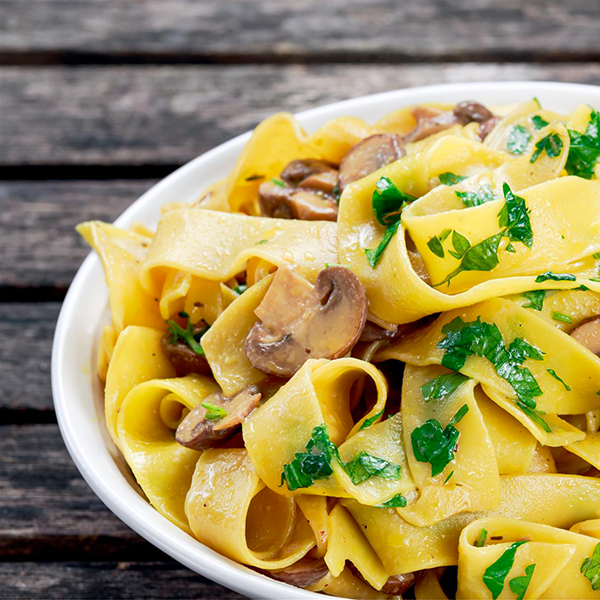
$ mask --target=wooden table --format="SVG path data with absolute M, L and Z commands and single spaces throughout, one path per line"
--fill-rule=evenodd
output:
M 113 220 L 146 189 L 186 161 L 249 128 L 276 110 L 296 111 L 350 97 L 403 87 L 446 82 L 497 80 L 554 80 L 600 84 L 600 3 L 589 0 L 267 0 L 0 0 L 0 391 L 0 598 L 233 598 L 240 597 L 183 568 L 136 535 L 107 510 L 84 483 L 64 448 L 53 412 L 49 370 L 51 341 L 60 303 L 87 249 L 72 229 L 81 220 L 96 219 Z

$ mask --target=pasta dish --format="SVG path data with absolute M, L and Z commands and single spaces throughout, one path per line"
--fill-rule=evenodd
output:
M 216 552 L 276 580 L 316 592 L 348 598 L 600 598 L 600 114 L 585 104 L 568 114 L 557 114 L 534 99 L 521 104 L 486 107 L 475 101 L 402 107 L 371 124 L 352 116 L 336 118 L 308 135 L 289 113 L 278 113 L 259 124 L 227 178 L 199 191 L 195 204 L 166 203 L 155 232 L 137 224 L 127 230 L 97 221 L 80 224 L 77 230 L 101 257 L 108 286 L 112 321 L 102 331 L 98 352 L 98 375 L 103 383 L 106 427 L 148 501 L 161 515 Z

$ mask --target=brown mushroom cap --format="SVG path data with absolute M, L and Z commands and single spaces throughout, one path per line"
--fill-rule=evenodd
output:
M 186 447 L 196 450 L 204 450 L 210 447 L 218 446 L 234 435 L 243 421 L 259 404 L 261 395 L 256 386 L 251 385 L 245 388 L 229 399 L 220 393 L 212 394 L 199 404 L 182 420 L 177 429 L 175 437 L 177 442 Z M 217 420 L 210 420 L 206 419 L 207 409 L 201 405 L 209 403 L 223 409 L 228 414 Z
M 415 582 L 416 577 L 414 573 L 410 572 L 411 573 L 399 574 L 390 576 L 380 591 L 389 596 L 400 596 L 406 592 Z
M 302 181 L 315 174 L 331 172 L 335 173 L 336 171 L 332 166 L 322 160 L 314 159 L 300 159 L 292 161 L 280 172 L 280 179 L 292 186 L 298 185 Z
M 365 325 L 368 303 L 364 288 L 354 273 L 343 267 L 331 267 L 321 271 L 314 286 L 285 267 L 280 267 L 267 293 L 255 313 L 260 320 L 251 330 L 245 342 L 246 355 L 254 367 L 265 373 L 289 378 L 310 358 L 337 358 L 346 354 L 358 340 Z
M 468 101 L 463 101 L 456 104 L 453 110 L 454 115 L 465 124 L 473 122 L 482 123 L 494 117 L 494 114 L 483 105 L 475 101 L 467 100 Z
M 300 182 L 299 187 L 303 189 L 311 190 L 333 197 L 335 196 L 335 190 L 338 180 L 338 174 L 337 170 L 332 170 L 327 172 L 317 173 L 309 176 Z
M 482 141 L 486 140 L 485 139 L 496 125 L 501 121 L 501 117 L 495 117 L 495 116 L 481 123 L 479 127 L 478 133 L 481 140 Z
M 305 588 L 315 584 L 323 578 L 328 573 L 328 567 L 322 559 L 308 558 L 306 557 L 283 569 L 274 571 L 265 571 L 265 573 L 274 579 L 301 588 Z
M 404 142 L 416 142 L 449 128 L 455 125 L 464 123 L 451 111 L 442 111 L 434 108 L 418 106 L 412 112 L 417 123 L 414 129 L 404 137 Z
M 581 324 L 574 330 L 570 334 L 576 341 L 598 356 L 600 356 L 600 316 L 598 316 Z
M 299 188 L 282 187 L 270 181 L 259 185 L 259 202 L 262 214 L 274 218 L 333 221 L 337 219 L 338 206 L 335 200 L 315 191 Z
M 175 369 L 177 376 L 180 377 L 190 374 L 212 375 L 209 363 L 204 355 L 198 354 L 185 343 L 180 341 L 172 342 L 172 334 L 168 332 L 162 337 L 162 347 L 168 359 Z M 195 327 L 193 333 L 196 334 L 207 328 L 202 320 Z
M 403 137 L 395 134 L 377 134 L 366 138 L 357 144 L 344 156 L 339 169 L 339 188 L 341 192 L 349 184 L 363 178 L 377 170 L 397 160 L 405 155 Z

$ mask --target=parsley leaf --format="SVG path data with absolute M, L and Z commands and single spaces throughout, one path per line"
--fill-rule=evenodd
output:
M 483 576 L 483 582 L 490 591 L 492 595 L 493 600 L 496 600 L 502 592 L 504 587 L 504 582 L 514 563 L 515 554 L 518 547 L 527 541 L 513 542 L 509 547 L 500 557 L 500 558 L 487 568 Z
M 523 125 L 515 125 L 508 136 L 507 144 L 507 148 L 510 153 L 516 155 L 520 155 L 524 153 L 530 141 L 531 136 L 528 130 Z
M 492 190 L 492 187 L 488 184 L 486 184 L 481 186 L 477 192 L 471 192 L 455 191 L 456 196 L 461 200 L 466 207 L 474 207 L 495 200 L 495 195 Z
M 541 283 L 549 280 L 556 281 L 576 281 L 576 276 L 572 274 L 555 274 L 550 271 L 546 271 L 546 272 L 542 274 L 537 276 L 534 283 Z
M 381 225 L 388 226 L 393 224 L 399 221 L 402 209 L 409 203 L 415 200 L 415 197 L 409 195 L 402 192 L 388 177 L 384 176 L 379 179 L 373 192 L 372 203 L 373 210 L 378 221 Z
M 429 462 L 431 466 L 431 476 L 433 477 L 441 473 L 448 464 L 453 460 L 456 446 L 460 432 L 453 426 L 460 421 L 469 410 L 465 403 L 443 429 L 439 421 L 435 419 L 429 419 L 421 426 L 414 429 L 411 435 L 412 446 L 415 457 L 419 462 Z
M 538 141 L 535 145 L 535 150 L 532 155 L 529 162 L 533 164 L 541 154 L 545 151 L 550 158 L 555 158 L 561 154 L 563 147 L 563 141 L 557 133 L 551 133 Z
M 210 402 L 204 402 L 200 405 L 206 409 L 205 418 L 211 421 L 220 419 L 224 417 L 228 414 L 223 408 L 217 405 Z
M 245 284 L 240 284 L 236 286 L 233 289 L 236 293 L 240 295 L 247 291 L 247 285 Z
M 569 175 L 574 175 L 591 180 L 595 174 L 595 166 L 600 158 L 600 112 L 593 110 L 585 133 L 581 134 L 573 130 L 568 130 L 570 141 L 570 148 L 569 153 L 565 167 Z
M 474 544 L 475 547 L 482 547 L 484 546 L 487 539 L 488 532 L 484 529 L 481 529 L 479 533 L 478 537 Z
M 405 497 L 400 494 L 397 494 L 388 500 L 376 506 L 378 508 L 406 507 L 407 501 Z
M 547 369 L 547 372 L 554 378 L 558 381 L 563 384 L 563 385 L 567 391 L 571 391 L 571 387 L 563 380 L 559 377 L 555 370 L 551 369 Z
M 441 258 L 444 258 L 444 251 L 442 243 L 438 236 L 433 236 L 427 243 L 427 245 L 433 254 Z
M 592 589 L 596 591 L 600 589 L 600 543 L 596 545 L 591 558 L 586 558 L 583 562 L 580 570 L 590 582 Z
M 463 383 L 469 379 L 468 377 L 458 372 L 441 374 L 422 386 L 421 389 L 424 399 L 426 402 L 432 399 L 440 399 L 450 395 Z
M 468 178 L 465 176 L 461 176 L 450 172 L 440 173 L 439 178 L 440 182 L 444 185 L 451 186 L 455 185 Z
M 514 194 L 506 181 L 503 185 L 503 191 L 505 199 L 505 205 L 498 214 L 500 227 L 506 227 L 506 234 L 511 242 L 521 242 L 529 248 L 533 246 L 533 235 L 527 207 L 524 199 Z
M 572 322 L 572 318 L 570 316 L 560 313 L 556 311 L 553 311 L 552 316 L 553 320 L 564 323 L 568 324 Z
M 172 337 L 170 341 L 171 344 L 175 344 L 180 340 L 187 345 L 197 354 L 203 356 L 205 355 L 200 342 L 201 338 L 209 328 L 208 326 L 202 330 L 194 334 L 194 325 L 190 322 L 188 313 L 181 311 L 178 316 L 188 319 L 186 329 L 184 329 L 176 322 L 170 319 L 166 320 L 168 332 L 170 333 Z
M 454 474 L 455 471 L 453 469 L 448 475 L 444 481 L 443 484 L 444 485 L 451 479 Z
M 271 181 L 276 185 L 280 187 L 286 187 L 286 184 L 281 180 L 277 178 L 272 178 Z
M 296 453 L 292 462 L 283 466 L 283 471 L 281 479 L 281 486 L 285 481 L 290 491 L 311 486 L 314 481 L 329 477 L 333 472 L 331 461 L 338 454 L 337 447 L 330 441 L 325 424 L 314 427 L 310 439 L 306 446 L 306 452 Z
M 371 417 L 366 419 L 365 420 L 359 429 L 359 431 L 361 431 L 373 425 L 383 414 L 385 409 L 382 409 L 382 410 Z
M 538 130 L 542 129 L 548 125 L 549 123 L 539 115 L 536 115 L 532 117 L 532 123 L 535 129 Z
M 552 429 L 540 415 L 546 414 L 533 408 L 520 401 L 517 401 L 517 407 L 528 416 L 542 429 L 547 433 L 552 433 Z
M 472 355 L 484 357 L 492 363 L 499 377 L 505 379 L 513 388 L 519 401 L 532 408 L 536 407 L 535 397 L 542 395 L 542 391 L 530 371 L 521 365 L 526 359 L 543 360 L 542 352 L 521 338 L 515 338 L 507 348 L 497 325 L 492 323 L 482 322 L 480 317 L 475 321 L 466 323 L 461 317 L 457 317 L 442 327 L 442 332 L 446 336 L 436 345 L 445 351 L 440 364 L 457 372 L 462 369 L 468 357 Z
M 471 245 L 468 239 L 457 231 L 453 231 L 452 236 L 452 243 L 455 251 L 450 250 L 449 252 L 453 257 L 457 259 L 461 259 L 464 255 Z
M 525 575 L 511 579 L 509 583 L 510 590 L 514 593 L 517 594 L 517 598 L 514 600 L 523 600 L 526 592 L 529 585 L 536 566 L 536 564 L 534 563 L 525 567 Z
M 401 475 L 401 468 L 400 466 L 369 454 L 361 450 L 350 462 L 341 463 L 344 470 L 350 477 L 353 484 L 357 485 L 374 476 L 381 477 L 387 479 L 399 479 Z
M 525 298 L 529 300 L 529 304 L 523 305 L 524 308 L 530 308 L 534 310 L 541 311 L 543 308 L 543 304 L 546 294 L 546 290 L 534 290 L 528 291 L 521 294 Z
M 385 249 L 396 232 L 400 224 L 400 220 L 386 229 L 382 238 L 378 246 L 372 249 L 365 249 L 365 253 L 369 263 L 372 268 L 375 268 Z

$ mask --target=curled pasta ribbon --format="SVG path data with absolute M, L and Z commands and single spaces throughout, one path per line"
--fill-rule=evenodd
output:
M 460 317 L 466 322 L 473 322 L 479 318 L 484 322 L 497 325 L 506 345 L 518 338 L 522 338 L 543 353 L 543 360 L 526 360 L 524 364 L 534 377 L 543 393 L 536 398 L 537 410 L 547 413 L 544 418 L 552 432 L 547 432 L 516 406 L 515 392 L 509 383 L 497 374 L 492 363 L 483 357 L 469 356 L 461 372 L 481 383 L 486 394 L 525 426 L 543 445 L 558 446 L 584 439 L 584 433 L 556 415 L 561 414 L 580 414 L 600 408 L 600 398 L 597 394 L 597 383 L 600 379 L 600 360 L 571 337 L 553 327 L 531 312 L 505 299 L 492 299 L 485 302 L 459 310 L 451 311 L 442 315 L 426 328 L 385 348 L 376 356 L 376 360 L 396 359 L 415 365 L 441 364 L 444 353 L 437 345 L 445 336 L 441 329 L 456 317 Z M 552 376 L 550 369 L 559 375 L 569 388 Z M 556 348 L 562 348 L 561 354 L 556 354 Z
M 535 522 L 543 522 L 553 527 L 566 529 L 582 521 L 600 518 L 600 480 L 587 477 L 557 474 L 501 476 L 500 505 L 494 510 L 474 513 L 466 512 L 454 515 L 431 526 L 419 527 L 411 524 L 401 518 L 396 509 L 387 509 L 365 506 L 354 500 L 345 499 L 340 502 L 348 509 L 360 526 L 368 540 L 389 573 L 404 573 L 425 569 L 458 564 L 458 545 L 460 533 L 466 525 L 483 517 L 503 517 Z
M 260 258 L 274 266 L 285 265 L 293 269 L 300 275 L 314 282 L 326 263 L 337 264 L 337 246 L 336 224 L 330 222 L 275 219 L 196 209 L 187 207 L 170 211 L 162 216 L 147 257 L 141 268 L 140 281 L 149 294 L 160 295 L 171 270 L 187 273 L 200 279 L 221 282 L 226 281 L 245 269 L 247 261 L 253 258 Z
M 488 599 L 491 591 L 485 583 L 486 570 L 497 561 L 511 546 L 513 542 L 524 542 L 517 547 L 513 561 L 503 581 L 495 582 L 501 597 L 512 597 L 511 582 L 518 578 L 528 578 L 526 597 L 532 600 L 540 598 L 600 598 L 600 591 L 594 591 L 589 581 L 582 573 L 581 565 L 587 557 L 591 557 L 597 544 L 597 539 L 544 524 L 497 517 L 476 520 L 463 529 L 459 539 L 458 582 L 457 599 Z M 482 547 L 477 544 L 479 536 L 488 540 Z
M 407 521 L 418 526 L 428 526 L 459 512 L 488 510 L 496 508 L 500 500 L 500 476 L 493 444 L 474 394 L 476 381 L 468 380 L 460 385 L 455 392 L 441 399 L 426 402 L 421 391 L 421 387 L 447 370 L 436 366 L 418 367 L 407 365 L 404 374 L 401 409 L 403 426 L 403 436 L 410 470 L 420 493 L 418 499 L 404 508 L 398 508 L 398 513 Z M 468 412 L 455 426 L 460 434 L 458 446 L 453 459 L 438 475 L 432 477 L 432 467 L 429 463 L 416 461 L 411 440 L 411 433 L 430 419 L 436 419 L 444 427 L 463 406 L 468 406 Z
M 266 403 L 254 411 L 243 424 L 244 441 L 250 457 L 260 477 L 270 489 L 284 495 L 304 494 L 343 497 L 356 497 L 368 502 L 371 497 L 368 486 L 363 493 L 361 485 L 354 486 L 335 458 L 331 461 L 333 473 L 330 477 L 316 480 L 308 487 L 290 491 L 282 481 L 283 466 L 292 462 L 296 454 L 304 451 L 315 427 L 325 425 L 331 442 L 338 446 L 347 438 L 356 432 L 367 418 L 374 417 L 384 409 L 387 396 L 387 384 L 382 374 L 371 364 L 351 358 L 332 360 L 308 360 L 300 370 Z M 351 412 L 350 399 L 352 386 L 365 375 L 372 380 L 376 389 L 376 402 L 359 422 L 355 424 Z M 383 454 L 396 451 L 397 444 L 386 443 Z M 344 456 L 343 445 L 339 453 Z M 385 455 L 378 456 L 387 460 Z M 399 480 L 398 485 L 405 485 Z
M 199 376 L 189 376 L 181 378 L 149 380 L 136 386 L 129 392 L 122 405 L 118 417 L 118 432 L 119 446 L 138 483 L 152 504 L 161 514 L 186 531 L 190 531 L 184 509 L 185 497 L 190 487 L 195 466 L 201 453 L 178 444 L 175 439 L 175 429 L 184 415 L 211 394 L 219 391 L 218 386 L 210 378 Z
M 127 395 L 133 388 L 142 383 L 154 379 L 163 379 L 175 377 L 175 370 L 163 351 L 162 342 L 163 332 L 145 327 L 129 326 L 119 336 L 112 352 L 112 357 L 107 372 L 104 396 L 104 403 L 106 426 L 114 442 L 119 446 L 119 437 L 117 429 L 117 423 L 122 404 Z
M 91 247 L 96 250 L 102 262 L 109 293 L 109 298 L 113 327 L 117 335 L 127 326 L 134 325 L 156 328 L 157 329 L 164 325 L 159 313 L 155 297 L 145 291 L 140 284 L 139 277 L 141 264 L 145 260 L 151 240 L 148 236 L 118 228 L 112 225 L 95 220 L 77 225 L 77 230 Z
M 185 500 L 185 511 L 192 532 L 200 542 L 234 560 L 257 568 L 270 570 L 281 569 L 293 564 L 307 554 L 315 545 L 314 535 L 306 520 L 297 508 L 295 499 L 279 495 L 267 488 L 258 476 L 245 449 L 205 450 L 197 462 L 190 487 Z

